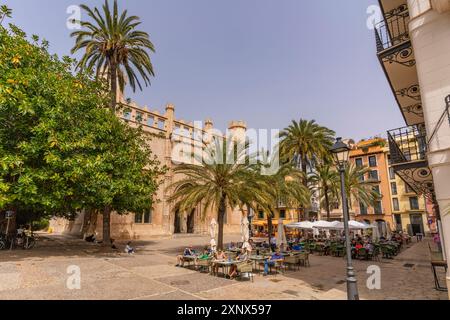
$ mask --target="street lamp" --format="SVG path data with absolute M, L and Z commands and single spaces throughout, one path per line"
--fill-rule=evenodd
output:
M 345 181 L 345 169 L 348 163 L 349 155 L 351 150 L 348 145 L 343 142 L 341 138 L 337 138 L 335 143 L 330 149 L 334 159 L 335 164 L 339 171 L 340 175 L 342 202 L 343 213 L 344 223 L 344 227 L 346 246 L 347 268 L 347 292 L 348 300 L 359 300 L 356 275 L 352 264 L 351 249 L 351 245 L 349 237 L 349 216 L 346 196 Z

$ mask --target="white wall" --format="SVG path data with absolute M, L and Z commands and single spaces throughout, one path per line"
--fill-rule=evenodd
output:
M 429 139 L 445 109 L 445 97 L 450 95 L 450 10 L 450 4 L 448 0 L 407 0 L 411 16 L 410 29 L 410 34 L 417 63 L 417 68 L 422 97 L 422 101 L 428 137 Z M 450 204 L 450 125 L 446 115 L 445 119 L 429 146 L 429 153 L 428 157 L 430 168 L 432 169 L 437 199 L 440 207 L 443 227 L 444 241 L 447 257 L 450 257 L 450 213 L 446 214 L 446 210 Z M 450 271 L 447 275 L 447 284 L 450 284 Z

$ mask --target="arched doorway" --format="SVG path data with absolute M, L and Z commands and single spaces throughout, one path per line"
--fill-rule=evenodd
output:
M 195 208 L 194 211 L 193 209 L 189 215 L 188 214 L 187 221 L 187 233 L 189 233 L 191 234 L 195 232 L 195 212 L 196 214 Z
M 174 233 L 176 234 L 181 233 L 181 219 L 180 214 L 178 210 L 176 210 L 174 217 Z

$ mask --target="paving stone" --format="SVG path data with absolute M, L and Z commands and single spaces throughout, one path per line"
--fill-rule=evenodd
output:
M 47 240 L 40 241 L 37 247 L 31 250 L 0 251 L 0 299 L 142 299 L 146 300 L 171 299 L 183 300 L 196 299 L 251 300 L 290 299 L 316 300 L 321 299 L 346 299 L 346 261 L 342 258 L 312 255 L 310 259 L 311 267 L 266 277 L 255 275 L 253 281 L 233 281 L 184 268 L 174 268 L 176 254 L 180 253 L 187 244 L 199 248 L 210 241 L 208 236 L 184 237 L 180 236 L 174 239 L 143 241 L 135 244 L 138 248 L 137 254 L 130 256 L 76 239 L 51 234 Z M 448 300 L 447 293 L 434 290 L 434 282 L 429 263 L 428 246 L 429 238 L 421 243 L 414 244 L 403 250 L 400 255 L 391 260 L 383 259 L 379 262 L 367 261 L 354 261 L 354 266 L 357 276 L 360 299 L 395 300 L 411 299 L 422 300 Z M 366 287 L 368 266 L 379 265 L 381 272 L 381 290 L 371 290 Z M 81 290 L 71 290 L 67 289 L 68 266 L 79 266 L 81 273 Z M 440 281 L 445 284 L 445 272 L 437 269 Z M 226 241 L 239 240 L 240 236 L 228 236 Z

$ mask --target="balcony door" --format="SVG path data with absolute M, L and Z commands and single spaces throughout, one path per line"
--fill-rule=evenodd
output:
M 411 214 L 410 216 L 410 220 L 412 235 L 415 235 L 419 233 L 424 234 L 423 220 L 421 214 Z

